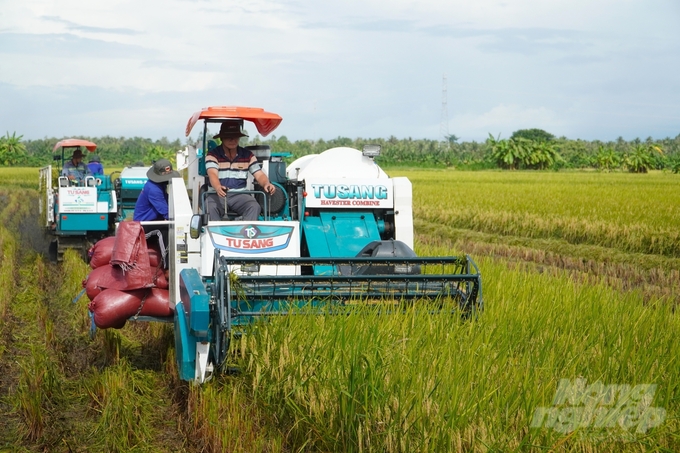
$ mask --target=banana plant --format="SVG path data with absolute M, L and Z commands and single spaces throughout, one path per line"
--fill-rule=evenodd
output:
M 626 155 L 624 163 L 630 172 L 637 173 L 646 173 L 655 165 L 654 153 L 658 153 L 663 156 L 663 151 L 659 146 L 652 144 L 637 144 L 630 153 Z
M 606 171 L 610 171 L 620 166 L 621 162 L 619 157 L 616 153 L 612 148 L 599 145 L 597 154 L 595 157 L 595 163 L 598 169 Z

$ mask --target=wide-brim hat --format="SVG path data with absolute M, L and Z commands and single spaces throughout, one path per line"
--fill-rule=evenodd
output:
M 95 162 L 100 163 L 100 157 L 97 155 L 93 155 L 89 157 L 89 162 Z
M 170 161 L 166 159 L 158 159 L 147 172 L 147 177 L 152 181 L 158 183 L 166 182 L 173 178 L 177 177 L 181 177 L 180 173 L 173 170 L 172 165 Z
M 214 139 L 219 138 L 248 137 L 241 125 L 237 122 L 232 121 L 230 122 L 225 122 L 221 123 L 220 129 L 219 133 L 213 136 Z
M 74 150 L 72 155 L 71 158 L 71 159 L 78 158 L 82 158 L 83 156 L 83 154 L 81 150 L 79 149 L 75 149 L 77 150 Z

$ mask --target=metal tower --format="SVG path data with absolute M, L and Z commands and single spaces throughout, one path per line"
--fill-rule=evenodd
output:
M 449 131 L 448 124 L 447 89 L 447 78 L 446 73 L 443 74 L 442 91 L 442 105 L 441 110 L 440 131 L 441 141 L 448 142 Z

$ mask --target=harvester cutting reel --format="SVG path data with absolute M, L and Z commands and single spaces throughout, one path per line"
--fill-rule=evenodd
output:
M 215 279 L 209 290 L 211 297 L 211 309 L 210 354 L 217 370 L 222 372 L 228 355 L 230 342 L 236 328 L 251 324 L 256 318 L 294 314 L 341 314 L 361 306 L 378 305 L 387 312 L 402 311 L 409 306 L 419 306 L 431 313 L 458 313 L 464 318 L 472 318 L 483 309 L 480 271 L 471 257 L 388 257 L 320 258 L 257 258 L 216 256 Z

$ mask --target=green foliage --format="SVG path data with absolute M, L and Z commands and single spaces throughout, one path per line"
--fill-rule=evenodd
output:
M 497 164 L 500 168 L 515 169 L 543 169 L 550 168 L 563 161 L 554 144 L 546 141 L 534 141 L 519 137 L 514 139 L 500 140 L 490 134 L 487 143 L 491 149 L 490 159 Z
M 26 156 L 26 146 L 21 142 L 22 136 L 17 137 L 15 132 L 10 136 L 8 131 L 5 136 L 0 137 L 0 165 L 5 166 L 15 166 L 22 163 Z
M 513 133 L 510 138 L 514 140 L 515 139 L 523 138 L 524 139 L 539 142 L 548 142 L 554 140 L 555 137 L 551 134 L 543 130 L 534 128 L 532 129 L 521 129 L 514 132 Z
M 595 158 L 595 165 L 598 169 L 606 171 L 610 171 L 617 168 L 621 165 L 621 159 L 619 155 L 611 148 L 600 145 L 598 148 L 598 152 Z
M 257 135 L 242 141 L 242 145 L 270 145 L 272 152 L 292 154 L 288 161 L 309 154 L 317 154 L 334 147 L 348 147 L 360 149 L 366 144 L 377 144 L 382 146 L 382 154 L 375 159 L 378 164 L 391 167 L 428 168 L 454 167 L 458 169 L 487 169 L 497 167 L 511 169 L 530 169 L 593 168 L 608 171 L 624 168 L 634 172 L 644 172 L 643 168 L 652 169 L 673 169 L 673 164 L 680 159 L 680 135 L 655 141 L 648 137 L 644 142 L 637 138 L 628 142 L 620 137 L 614 141 L 605 142 L 599 141 L 571 140 L 564 137 L 556 138 L 541 129 L 522 129 L 514 132 L 508 141 L 492 137 L 483 142 L 460 142 L 456 135 L 451 134 L 443 141 L 407 138 L 351 138 L 339 136 L 329 140 L 290 140 L 285 136 L 272 135 L 266 139 Z M 98 145 L 97 153 L 105 167 L 126 166 L 138 161 L 148 164 L 162 157 L 173 160 L 174 154 L 185 146 L 178 140 L 170 141 L 166 138 L 154 140 L 138 137 L 129 138 L 104 136 L 99 138 L 79 137 L 90 140 Z M 0 138 L 0 166 L 18 166 L 37 167 L 52 163 L 52 148 L 59 138 L 21 141 L 22 136 L 8 134 Z M 192 139 L 187 139 L 186 145 L 197 145 Z
M 632 151 L 627 154 L 624 159 L 624 164 L 629 171 L 633 173 L 647 173 L 648 170 L 655 167 L 655 152 L 663 156 L 663 150 L 659 147 L 651 143 L 649 144 L 638 144 L 633 147 Z
M 680 155 L 679 155 L 669 160 L 669 166 L 672 172 L 676 174 L 680 172 Z

